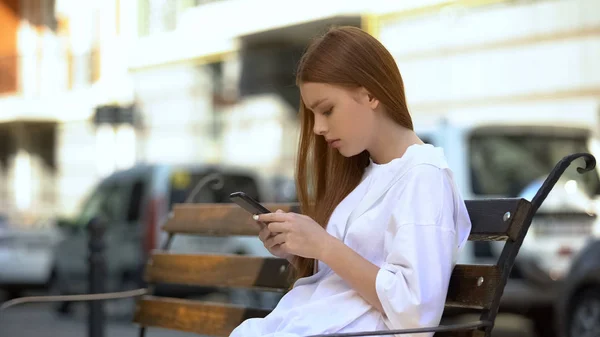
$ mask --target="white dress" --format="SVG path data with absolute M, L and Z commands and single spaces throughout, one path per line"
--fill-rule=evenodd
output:
M 295 337 L 315 334 L 413 328 L 438 325 L 443 311 L 449 280 L 461 249 L 467 240 L 471 226 L 464 202 L 459 193 L 446 162 L 442 149 L 427 145 L 411 145 L 402 157 L 381 165 L 370 163 L 361 182 L 334 210 L 327 227 L 327 232 L 339 239 L 366 259 L 380 268 L 376 278 L 376 291 L 385 313 L 381 313 L 367 302 L 340 277 L 322 262 L 318 261 L 318 272 L 314 275 L 299 279 L 268 316 L 246 320 L 231 333 L 230 337 Z

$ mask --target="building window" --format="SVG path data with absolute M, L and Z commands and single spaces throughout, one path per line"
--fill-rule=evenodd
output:
M 140 37 L 172 31 L 176 29 L 180 15 L 186 10 L 190 8 L 210 3 L 225 0 L 139 0 L 139 35 Z
M 185 0 L 139 0 L 139 36 L 145 36 L 173 31 L 177 26 L 178 18 L 184 10 L 185 10 L 196 5 L 193 1 Z

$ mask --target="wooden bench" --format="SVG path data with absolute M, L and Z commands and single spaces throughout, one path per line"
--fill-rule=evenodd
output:
M 436 336 L 490 336 L 506 283 L 517 254 L 535 213 L 561 175 L 573 160 L 583 157 L 586 164 L 584 168 L 578 168 L 580 174 L 595 168 L 595 158 L 588 154 L 576 154 L 566 157 L 557 164 L 531 202 L 521 198 L 473 200 L 465 201 L 472 222 L 471 241 L 505 241 L 504 247 L 496 265 L 457 265 L 452 274 L 444 312 L 467 309 L 480 313 L 480 320 L 472 323 L 452 325 L 421 329 L 413 329 L 387 333 L 392 334 L 429 331 L 436 332 Z M 179 204 L 174 206 L 172 215 L 163 228 L 170 236 L 163 250 L 155 251 L 148 262 L 145 277 L 148 284 L 165 283 L 212 287 L 250 288 L 265 291 L 285 292 L 290 286 L 288 275 L 288 262 L 284 259 L 229 255 L 184 254 L 169 253 L 168 249 L 173 236 L 180 234 L 215 236 L 239 235 L 256 236 L 257 232 L 248 213 L 235 204 Z M 221 303 L 160 297 L 145 295 L 138 302 L 133 321 L 141 326 L 140 337 L 148 326 L 187 331 L 209 336 L 226 336 L 245 319 L 266 316 L 270 310 L 251 308 Z M 297 204 L 265 204 L 268 209 L 300 212 Z M 375 335 L 371 332 L 362 335 Z
M 270 311 L 263 308 L 251 308 L 223 303 L 155 296 L 154 289 L 156 284 L 170 284 L 205 287 L 256 289 L 262 291 L 285 293 L 290 287 L 288 272 L 290 267 L 284 259 L 234 255 L 188 254 L 173 253 L 168 251 L 174 236 L 180 234 L 212 236 L 228 236 L 233 235 L 256 236 L 257 232 L 248 213 L 235 204 L 176 204 L 172 215 L 162 229 L 168 233 L 168 239 L 161 250 L 154 251 L 147 263 L 145 274 L 148 287 L 137 303 L 133 321 L 140 326 L 140 337 L 144 336 L 147 328 L 154 327 L 178 330 L 213 336 L 228 336 L 233 329 L 248 318 L 263 317 Z M 466 204 L 472 224 L 472 230 L 469 237 L 469 241 L 504 241 L 504 247 L 495 265 L 457 265 L 453 271 L 443 314 L 448 315 L 466 310 L 480 314 L 479 320 L 471 323 L 445 325 L 417 329 L 326 335 L 321 336 L 393 335 L 422 332 L 435 332 L 437 336 L 490 336 L 500 304 L 500 300 L 516 257 L 534 215 L 553 187 L 570 163 L 579 158 L 585 159 L 585 166 L 577 171 L 582 173 L 592 170 L 596 164 L 595 157 L 585 153 L 578 153 L 563 158 L 552 170 L 531 202 L 518 198 L 474 200 L 467 200 Z M 298 204 L 265 204 L 269 209 L 299 212 Z M 103 299 L 102 294 L 93 294 L 98 297 L 87 296 L 86 300 Z M 23 299 L 22 303 L 38 301 L 37 297 L 29 301 Z

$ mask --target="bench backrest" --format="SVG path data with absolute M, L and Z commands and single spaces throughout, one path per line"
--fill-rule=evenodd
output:
M 285 292 L 290 286 L 288 261 L 282 259 L 235 255 L 182 254 L 162 250 L 153 252 L 145 273 L 145 280 L 150 284 L 174 284 L 213 287 L 251 288 L 266 291 Z M 144 326 L 154 326 L 188 331 L 210 336 L 226 336 L 245 319 L 253 317 L 263 317 L 269 310 L 240 307 L 222 303 L 214 303 L 147 296 L 139 301 L 134 321 Z M 258 233 L 247 212 L 235 204 L 179 204 L 174 206 L 172 216 L 163 228 L 170 236 L 181 233 L 207 236 L 224 236 L 233 235 L 256 236 Z M 473 241 L 506 240 L 516 240 L 531 205 L 527 200 L 520 199 L 467 200 L 467 207 L 472 223 L 472 230 L 469 239 Z M 457 265 L 452 273 L 446 304 L 447 308 L 467 308 L 487 312 L 492 308 L 494 300 L 503 286 L 502 273 L 507 266 L 499 263 L 494 265 Z M 265 204 L 267 208 L 299 212 L 298 204 Z
M 594 158 L 586 154 L 576 154 L 564 158 L 554 169 L 531 202 L 520 198 L 468 200 L 466 204 L 472 224 L 472 230 L 469 237 L 469 241 L 505 241 L 503 250 L 497 262 L 489 265 L 461 264 L 456 266 L 452 273 L 445 305 L 447 311 L 470 309 L 479 313 L 482 321 L 494 322 L 498 311 L 502 294 L 520 247 L 535 213 L 560 176 L 574 159 L 586 156 L 586 167 L 578 172 L 590 171 L 595 165 Z M 164 249 L 152 253 L 147 265 L 145 279 L 150 285 L 166 283 L 199 286 L 256 289 L 263 291 L 285 292 L 290 287 L 288 262 L 284 259 L 234 255 L 190 254 L 171 253 Z M 251 308 L 227 304 L 158 297 L 149 295 L 138 301 L 134 319 L 143 328 L 152 326 L 187 331 L 209 336 L 226 336 L 245 319 L 265 316 L 270 310 Z M 173 236 L 177 234 L 187 234 L 207 236 L 228 236 L 232 235 L 255 236 L 259 233 L 247 212 L 235 204 L 176 204 L 172 215 L 163 228 L 170 236 L 165 248 L 169 245 Z M 479 330 L 443 333 L 444 336 L 490 336 L 493 325 Z M 300 212 L 298 204 L 264 204 L 268 209 Z

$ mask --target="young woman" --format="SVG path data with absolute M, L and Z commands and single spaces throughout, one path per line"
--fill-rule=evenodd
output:
M 297 168 L 297 186 L 303 215 L 281 212 L 254 216 L 254 220 L 269 223 L 259 236 L 271 253 L 293 263 L 297 278 L 293 287 L 266 318 L 246 320 L 231 333 L 232 337 L 277 336 L 305 336 L 314 334 L 412 328 L 438 325 L 443 311 L 449 280 L 461 249 L 468 237 L 471 225 L 465 205 L 456 187 L 442 149 L 423 143 L 415 134 L 405 98 L 402 78 L 392 56 L 379 41 L 357 27 L 333 28 L 311 44 L 298 65 L 297 81 L 302 97 L 300 108 L 301 132 Z

